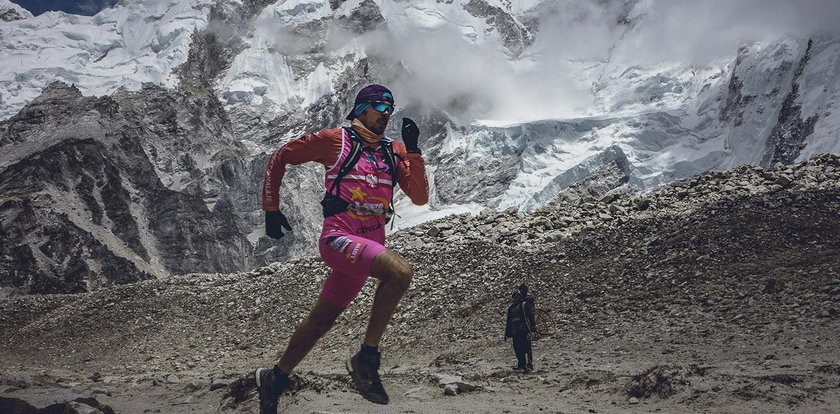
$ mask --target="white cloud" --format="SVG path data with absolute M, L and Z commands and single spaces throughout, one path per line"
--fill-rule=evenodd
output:
M 567 73 L 568 61 L 561 58 L 557 65 L 529 65 L 529 60 L 542 59 L 531 55 L 520 60 L 512 60 L 507 50 L 470 41 L 464 38 L 462 28 L 444 24 L 432 30 L 421 28 L 400 31 L 398 35 L 379 32 L 364 37 L 368 54 L 397 61 L 404 70 L 395 74 L 396 82 L 391 86 L 399 100 L 429 105 L 448 113 L 463 123 L 478 119 L 511 120 L 534 120 L 552 117 L 568 117 L 583 113 L 581 109 L 592 100 L 587 85 L 581 84 Z
M 806 38 L 820 32 L 837 32 L 840 27 L 840 4 L 837 0 L 705 0 L 701 1 L 683 0 L 641 0 L 633 11 L 639 18 L 639 24 L 628 36 L 621 50 L 622 56 L 646 63 L 654 61 L 668 61 L 701 64 L 717 59 L 732 56 L 739 47 L 747 43 L 772 41 L 788 35 Z

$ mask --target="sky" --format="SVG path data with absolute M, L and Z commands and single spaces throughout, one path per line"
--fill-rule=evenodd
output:
M 115 4 L 119 0 L 10 0 L 23 7 L 36 16 L 48 11 L 62 11 L 71 14 L 87 15 L 90 16 L 95 14 L 104 8 Z

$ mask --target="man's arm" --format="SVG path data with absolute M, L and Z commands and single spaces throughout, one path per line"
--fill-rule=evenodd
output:
M 425 166 L 423 158 L 420 153 L 409 153 L 405 148 L 404 144 L 394 141 L 393 146 L 394 152 L 397 156 L 396 162 L 398 170 L 398 182 L 400 187 L 403 191 L 412 201 L 415 205 L 423 205 L 427 203 L 429 190 L 428 182 L 425 171 Z
M 526 301 L 523 306 L 523 308 L 525 311 L 525 315 L 528 321 L 531 332 L 536 332 L 536 323 L 534 313 L 534 309 L 533 302 L 529 301 Z
M 398 180 L 399 185 L 412 201 L 415 205 L 425 205 L 428 201 L 428 182 L 425 173 L 425 165 L 418 144 L 420 132 L 416 122 L 409 118 L 402 118 L 401 136 L 404 142 L 395 142 L 393 145 L 394 152 L 397 156 Z
M 341 129 L 329 129 L 313 133 L 307 133 L 302 137 L 291 141 L 284 145 L 273 153 L 270 158 L 266 169 L 262 191 L 262 209 L 266 211 L 279 211 L 279 191 L 286 169 L 286 164 L 297 165 L 311 161 L 318 162 L 326 166 L 334 164 L 341 150 L 342 138 Z
M 505 331 L 505 338 L 511 337 L 512 335 L 512 323 L 511 325 L 512 319 L 512 315 L 509 308 L 507 312 L 507 317 Z

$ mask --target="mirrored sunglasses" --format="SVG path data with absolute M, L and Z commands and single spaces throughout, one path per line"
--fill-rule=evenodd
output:
M 373 102 L 371 106 L 375 111 L 380 112 L 385 112 L 389 114 L 389 115 L 393 114 L 394 110 L 395 110 L 394 106 L 388 103 L 380 102 Z

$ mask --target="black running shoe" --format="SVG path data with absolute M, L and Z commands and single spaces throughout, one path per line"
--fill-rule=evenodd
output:
M 355 387 L 364 398 L 372 402 L 379 404 L 389 404 L 389 398 L 382 385 L 378 371 L 380 364 L 380 360 L 381 356 L 378 352 L 371 355 L 365 355 L 359 352 L 348 360 L 346 364 L 348 370 L 353 380 Z
M 277 369 L 258 368 L 255 373 L 257 388 L 259 396 L 260 414 L 277 414 L 277 405 L 279 397 L 285 388 L 289 387 L 290 381 L 288 375 L 285 375 Z

